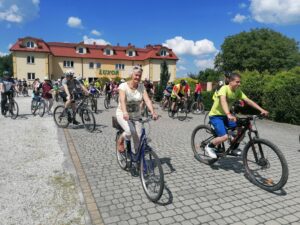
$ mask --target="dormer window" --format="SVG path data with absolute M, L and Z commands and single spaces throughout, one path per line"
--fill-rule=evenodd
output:
M 34 42 L 33 41 L 29 41 L 26 43 L 26 47 L 29 48 L 34 48 Z
M 128 50 L 127 52 L 127 56 L 132 57 L 136 56 L 136 52 L 133 50 Z
M 160 51 L 160 56 L 167 56 L 168 52 L 167 54 L 167 51 L 164 49 Z
M 87 53 L 87 49 L 84 47 L 77 47 L 76 52 L 79 54 L 86 54 Z
M 78 50 L 79 53 L 82 54 L 84 53 L 84 48 L 80 47 Z
M 110 49 L 105 49 L 104 54 L 107 55 L 113 55 L 113 51 Z

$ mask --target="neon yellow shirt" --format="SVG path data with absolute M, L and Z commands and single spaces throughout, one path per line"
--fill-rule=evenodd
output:
M 185 92 L 184 91 L 184 86 L 182 86 L 180 84 L 174 85 L 171 95 L 172 98 L 176 98 L 175 92 L 176 94 L 181 93 L 183 96 Z
M 234 91 L 232 91 L 228 85 L 224 85 L 216 94 L 216 96 L 214 96 L 214 103 L 210 111 L 209 116 L 217 116 L 226 115 L 222 108 L 220 100 L 220 96 L 226 96 L 226 98 L 228 105 L 229 109 L 232 107 L 233 103 L 237 101 L 238 100 L 242 100 L 247 99 L 247 97 L 239 88 Z
M 89 85 L 89 84 L 88 80 L 86 80 L 83 82 L 85 87 L 88 87 Z

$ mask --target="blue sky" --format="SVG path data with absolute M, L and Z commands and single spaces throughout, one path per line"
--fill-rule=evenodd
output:
M 182 76 L 191 72 L 196 73 L 203 69 L 212 67 L 214 56 L 218 53 L 225 38 L 243 31 L 248 31 L 255 28 L 270 28 L 300 42 L 300 0 L 97 0 L 0 0 L 0 55 L 7 54 L 9 48 L 19 37 L 31 36 L 44 39 L 46 41 L 69 42 L 77 42 L 84 41 L 89 44 L 95 41 L 100 44 L 109 43 L 113 45 L 126 45 L 130 43 L 138 47 L 143 47 L 148 44 L 163 44 L 173 49 L 179 58 L 177 65 L 177 76 Z

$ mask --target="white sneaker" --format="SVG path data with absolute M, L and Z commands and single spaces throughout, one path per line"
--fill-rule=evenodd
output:
M 214 159 L 218 158 L 217 157 L 216 153 L 215 152 L 214 148 L 208 146 L 209 144 L 205 146 L 205 151 L 208 155 L 210 157 Z

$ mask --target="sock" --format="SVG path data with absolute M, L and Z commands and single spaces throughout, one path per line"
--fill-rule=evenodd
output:
M 213 143 L 209 143 L 209 145 L 208 146 L 212 148 L 215 148 L 215 145 Z

